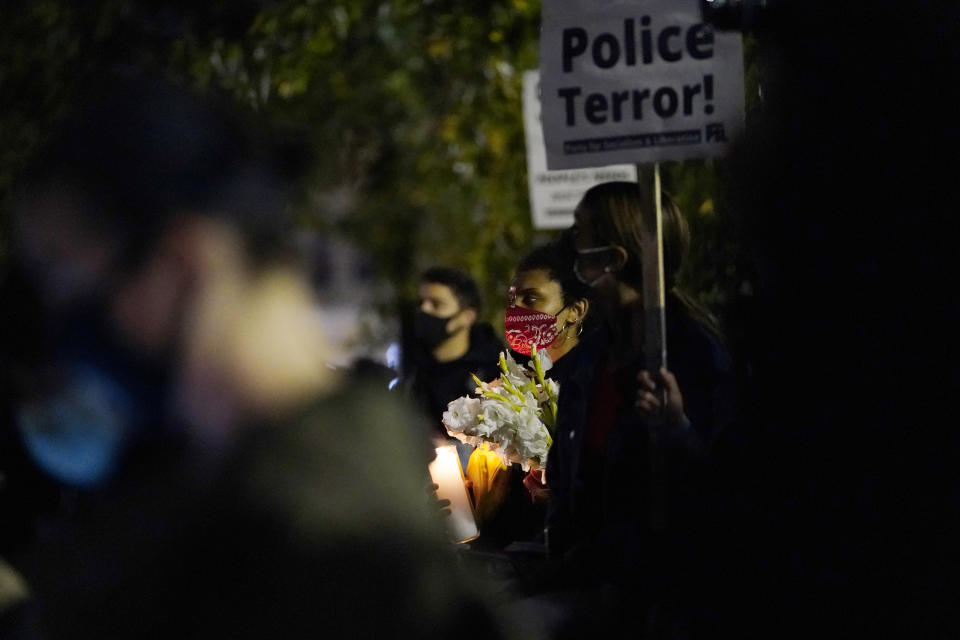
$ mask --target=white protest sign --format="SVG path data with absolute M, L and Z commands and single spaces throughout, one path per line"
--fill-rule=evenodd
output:
M 645 163 L 722 155 L 743 126 L 744 96 L 742 41 L 739 33 L 716 32 L 702 21 L 697 0 L 543 0 L 540 54 L 542 117 L 549 169 L 567 169 L 627 162 Z
M 554 229 L 571 227 L 574 220 L 574 209 L 585 191 L 593 185 L 610 181 L 637 181 L 636 165 L 631 164 L 582 169 L 548 171 L 541 122 L 541 111 L 539 93 L 539 71 L 526 71 L 523 77 L 524 86 L 523 105 L 529 188 L 533 225 L 535 229 Z

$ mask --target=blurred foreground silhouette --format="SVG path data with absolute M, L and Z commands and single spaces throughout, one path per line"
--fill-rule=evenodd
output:
M 716 554 L 720 559 L 708 597 L 723 600 L 730 633 L 760 637 L 809 636 L 949 637 L 955 623 L 946 615 L 956 586 L 957 478 L 953 460 L 958 444 L 953 413 L 958 386 L 957 337 L 955 171 L 937 150 L 958 148 L 960 129 L 956 116 L 960 62 L 955 45 L 960 17 L 956 3 L 784 2 L 772 3 L 755 23 L 762 103 L 733 159 L 730 187 L 744 241 L 754 259 L 760 285 L 745 334 L 752 373 L 746 422 L 725 441 L 730 512 Z
M 28 638 L 184 637 L 449 636 L 499 637 L 503 634 L 479 586 L 464 578 L 426 497 L 428 452 L 409 412 L 396 398 L 326 366 L 328 350 L 315 318 L 316 302 L 306 277 L 284 251 L 282 219 L 288 181 L 283 159 L 256 139 L 257 124 L 157 80 L 115 77 L 90 90 L 88 104 L 56 135 L 27 175 L 13 206 L 17 268 L 7 278 L 34 300 L 5 316 L 11 326 L 30 327 L 31 343 L 3 350 L 16 376 L 3 436 L 18 445 L 24 468 L 31 468 L 60 490 L 60 502 L 48 512 L 19 512 L 34 519 L 5 550 L 32 590 L 32 598 L 4 615 L 3 630 Z

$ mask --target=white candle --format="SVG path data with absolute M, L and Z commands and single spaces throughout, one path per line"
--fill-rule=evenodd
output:
M 429 472 L 434 483 L 438 485 L 437 494 L 438 498 L 449 500 L 450 504 L 451 515 L 445 519 L 451 536 L 454 541 L 460 543 L 467 542 L 476 538 L 479 534 L 468 493 L 464 482 L 462 470 L 457 450 L 455 445 L 451 444 L 436 448 L 436 458 L 429 466 Z

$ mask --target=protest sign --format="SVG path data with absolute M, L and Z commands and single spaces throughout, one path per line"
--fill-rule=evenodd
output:
M 645 163 L 722 155 L 743 126 L 744 97 L 741 35 L 733 32 L 716 32 L 702 21 L 697 0 L 544 0 L 540 52 L 542 119 L 549 169 L 564 169 L 600 166 L 616 163 Z
M 635 181 L 637 176 L 636 166 L 632 164 L 615 165 L 594 168 L 548 171 L 540 117 L 539 76 L 538 71 L 526 71 L 523 78 L 524 86 L 523 103 L 530 202 L 534 229 L 554 229 L 571 227 L 574 209 L 585 191 L 593 185 L 610 181 Z

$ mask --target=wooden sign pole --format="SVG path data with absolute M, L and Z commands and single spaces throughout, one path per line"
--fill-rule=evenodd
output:
M 653 216 L 645 216 L 643 223 L 644 232 L 642 240 L 644 323 L 644 340 L 645 366 L 655 380 L 659 380 L 660 367 L 667 368 L 667 357 L 665 305 L 665 280 L 664 273 L 662 197 L 659 161 L 653 165 L 652 193 L 653 197 Z M 665 470 L 665 462 L 658 439 L 657 429 L 665 425 L 666 417 L 666 392 L 663 384 L 658 384 L 658 392 L 661 406 L 658 424 L 648 424 L 650 451 L 650 512 L 651 526 L 655 532 L 663 532 L 666 527 L 667 488 Z M 643 193 L 649 193 L 650 189 L 643 189 Z M 642 205 L 648 208 L 649 200 Z

